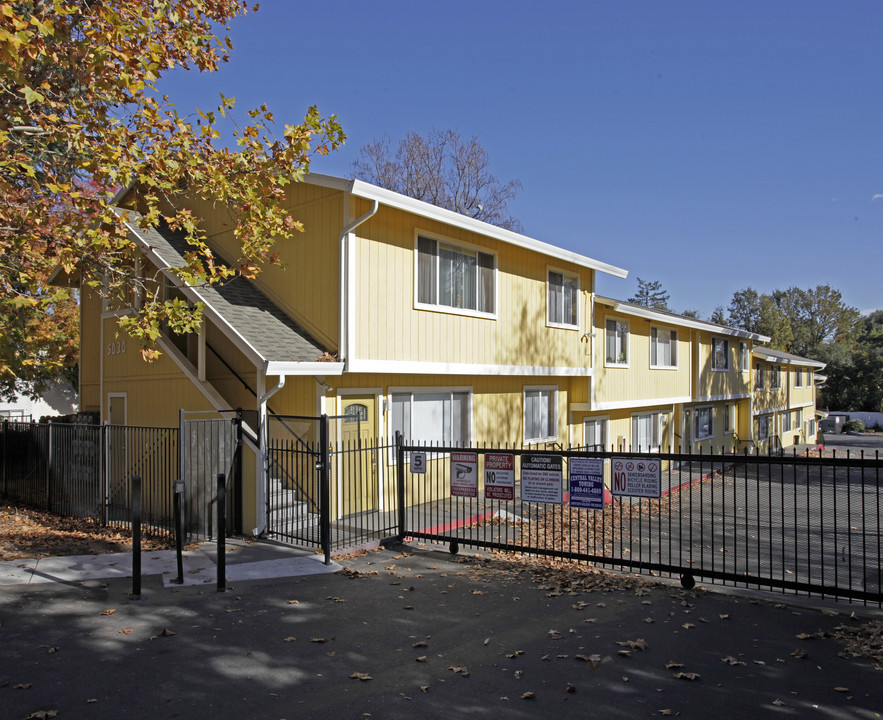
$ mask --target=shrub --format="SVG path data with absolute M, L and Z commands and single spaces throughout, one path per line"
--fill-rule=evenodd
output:
M 849 420 L 844 424 L 843 428 L 843 432 L 866 432 L 866 427 L 864 423 L 860 420 Z

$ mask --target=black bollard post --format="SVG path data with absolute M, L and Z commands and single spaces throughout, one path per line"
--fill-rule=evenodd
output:
M 174 515 L 177 569 L 177 576 L 176 580 L 177 584 L 183 584 L 184 580 L 183 575 L 183 504 L 184 484 L 183 480 L 177 480 L 174 484 Z
M 217 477 L 217 499 L 216 503 L 217 519 L 217 592 L 223 592 L 226 588 L 226 572 L 225 551 L 226 529 L 226 481 L 224 473 L 220 473 Z
M 132 478 L 132 516 L 131 520 L 132 536 L 132 595 L 134 599 L 139 599 L 141 594 L 141 539 L 142 503 L 141 476 L 136 474 Z

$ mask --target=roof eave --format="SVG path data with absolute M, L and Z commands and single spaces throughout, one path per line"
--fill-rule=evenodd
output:
M 626 278 L 629 271 L 618 267 L 482 221 L 374 185 L 360 180 L 347 180 L 331 176 L 309 173 L 304 178 L 305 182 L 342 191 L 364 199 L 375 200 L 381 204 L 408 212 L 469 231 L 478 233 L 516 246 L 535 251 L 548 256 L 617 277 Z

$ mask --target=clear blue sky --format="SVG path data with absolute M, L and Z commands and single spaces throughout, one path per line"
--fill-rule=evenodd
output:
M 637 277 L 663 282 L 674 310 L 696 309 L 705 317 L 747 285 L 764 292 L 796 285 L 805 288 L 827 283 L 841 291 L 847 303 L 865 312 L 883 305 L 883 2 L 805 0 L 540 2 L 536 0 L 418 2 L 265 0 L 258 12 L 232 24 L 233 58 L 217 74 L 173 73 L 159 85 L 181 109 L 215 107 L 219 91 L 236 98 L 239 112 L 266 102 L 281 121 L 299 122 L 309 104 L 338 115 L 349 138 L 343 150 L 313 163 L 313 171 L 348 177 L 361 146 L 387 133 L 394 142 L 406 132 L 451 127 L 480 139 L 500 180 L 519 179 L 525 186 L 511 207 L 528 235 L 630 270 L 626 281 L 599 274 L 598 292 L 624 299 L 635 293 Z

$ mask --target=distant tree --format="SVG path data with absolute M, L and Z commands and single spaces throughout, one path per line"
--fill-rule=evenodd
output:
M 693 309 L 687 309 L 682 311 L 681 315 L 687 317 L 696 319 L 700 319 L 700 311 Z
M 883 412 L 883 311 L 877 311 L 861 319 L 859 335 L 854 343 L 836 342 L 821 343 L 816 349 L 816 358 L 827 363 L 825 373 L 829 379 L 820 387 L 819 400 L 820 406 L 832 410 Z
M 415 132 L 407 132 L 393 151 L 388 136 L 360 147 L 360 156 L 352 165 L 354 177 L 425 202 L 507 229 L 519 232 L 523 229 L 520 222 L 509 213 L 508 204 L 522 188 L 519 180 L 500 181 L 491 173 L 488 153 L 475 136 L 468 139 L 462 138 L 455 130 L 432 130 L 426 137 Z
M 764 335 L 771 338 L 770 344 L 774 349 L 789 350 L 793 336 L 789 319 L 775 302 L 771 296 L 758 294 L 753 288 L 748 288 L 735 292 L 728 308 L 728 313 L 725 324 L 753 333 Z
M 716 306 L 711 315 L 711 322 L 716 324 L 723 325 L 727 325 L 727 320 L 724 308 L 720 306 Z
M 638 288 L 636 294 L 628 299 L 629 302 L 657 309 L 668 310 L 669 293 L 663 289 L 660 281 L 646 281 L 639 277 L 637 278 Z
M 841 293 L 827 285 L 820 285 L 813 289 L 805 290 L 794 287 L 772 293 L 773 302 L 790 321 L 792 336 L 789 350 L 793 353 L 804 356 L 810 355 L 820 344 L 827 342 L 850 343 L 861 329 L 861 316 L 856 309 L 848 306 L 843 302 Z

